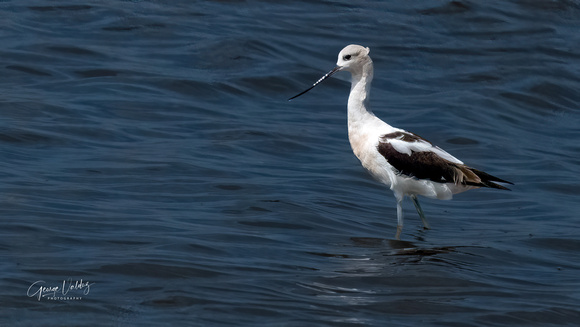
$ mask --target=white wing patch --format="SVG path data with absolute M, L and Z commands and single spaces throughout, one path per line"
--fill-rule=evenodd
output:
M 396 151 L 406 154 L 410 156 L 414 152 L 432 152 L 441 158 L 457 164 L 462 164 L 464 163 L 442 149 L 436 146 L 419 136 L 409 132 L 403 131 L 402 131 L 384 135 L 381 141 L 390 143 Z

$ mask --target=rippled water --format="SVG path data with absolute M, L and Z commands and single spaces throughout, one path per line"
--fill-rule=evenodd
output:
M 0 128 L 0 258 L 0 324 L 8 326 L 183 325 L 208 326 L 452 326 L 575 325 L 580 319 L 579 237 L 580 99 L 580 4 L 573 0 L 373 2 L 191 1 L 5 1 L 0 3 L 1 31 Z M 371 103 L 377 115 L 392 124 L 424 136 L 472 166 L 514 182 L 513 192 L 478 190 L 459 195 L 452 201 L 422 200 L 433 229 L 425 232 L 409 200 L 403 241 L 394 241 L 396 210 L 392 193 L 370 179 L 350 150 L 346 133 L 347 73 L 292 102 L 285 101 L 333 67 L 339 50 L 350 42 L 369 46 L 376 67 Z M 49 292 L 38 294 L 39 286 L 58 288 L 56 301 Z

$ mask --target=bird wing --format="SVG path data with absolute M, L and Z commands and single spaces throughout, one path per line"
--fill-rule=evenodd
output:
M 434 145 L 427 140 L 416 134 L 402 130 L 391 133 L 382 135 L 380 140 L 383 142 L 389 142 L 398 151 L 410 155 L 414 152 L 433 152 L 438 156 L 451 162 L 459 164 L 463 164 L 464 163 L 442 149 Z
M 418 135 L 403 130 L 381 135 L 377 149 L 379 152 L 400 174 L 416 178 L 429 180 L 440 183 L 453 183 L 459 185 L 481 186 L 488 187 L 501 188 L 506 189 L 502 186 L 491 182 L 493 181 L 508 182 L 464 165 L 461 161 L 451 155 Z

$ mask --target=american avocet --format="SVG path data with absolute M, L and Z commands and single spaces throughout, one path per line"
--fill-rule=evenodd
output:
M 430 229 L 429 224 L 418 201 L 417 195 L 440 199 L 451 199 L 454 194 L 481 187 L 510 190 L 494 182 L 512 183 L 467 166 L 461 161 L 418 135 L 393 127 L 376 117 L 368 107 L 368 102 L 371 82 L 373 78 L 373 63 L 369 55 L 370 49 L 359 45 L 349 45 L 340 51 L 336 67 L 321 78 L 308 89 L 289 99 L 289 101 L 307 92 L 335 73 L 343 70 L 351 73 L 352 77 L 350 94 L 348 100 L 348 135 L 353 152 L 374 178 L 389 186 L 394 193 L 397 203 L 397 226 L 396 239 L 400 239 L 403 223 L 402 203 L 404 196 L 409 196 L 413 202 L 425 228 Z

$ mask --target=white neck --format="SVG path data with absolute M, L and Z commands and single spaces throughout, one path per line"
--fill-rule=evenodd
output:
M 352 125 L 358 125 L 367 121 L 375 117 L 368 105 L 369 96 L 370 94 L 371 82 L 373 78 L 373 64 L 370 60 L 366 63 L 361 71 L 352 72 L 352 80 L 351 89 L 348 101 L 348 119 L 349 127 L 355 127 Z
M 380 136 L 393 131 L 393 127 L 380 120 L 370 111 L 368 106 L 371 83 L 373 76 L 373 68 L 372 61 L 370 59 L 363 65 L 362 69 L 352 72 L 352 83 L 348 103 L 348 134 L 350 143 L 353 151 L 364 167 L 370 171 L 373 176 L 386 183 L 391 184 L 390 177 L 376 160 L 374 155 L 377 153 L 377 143 L 380 139 Z

